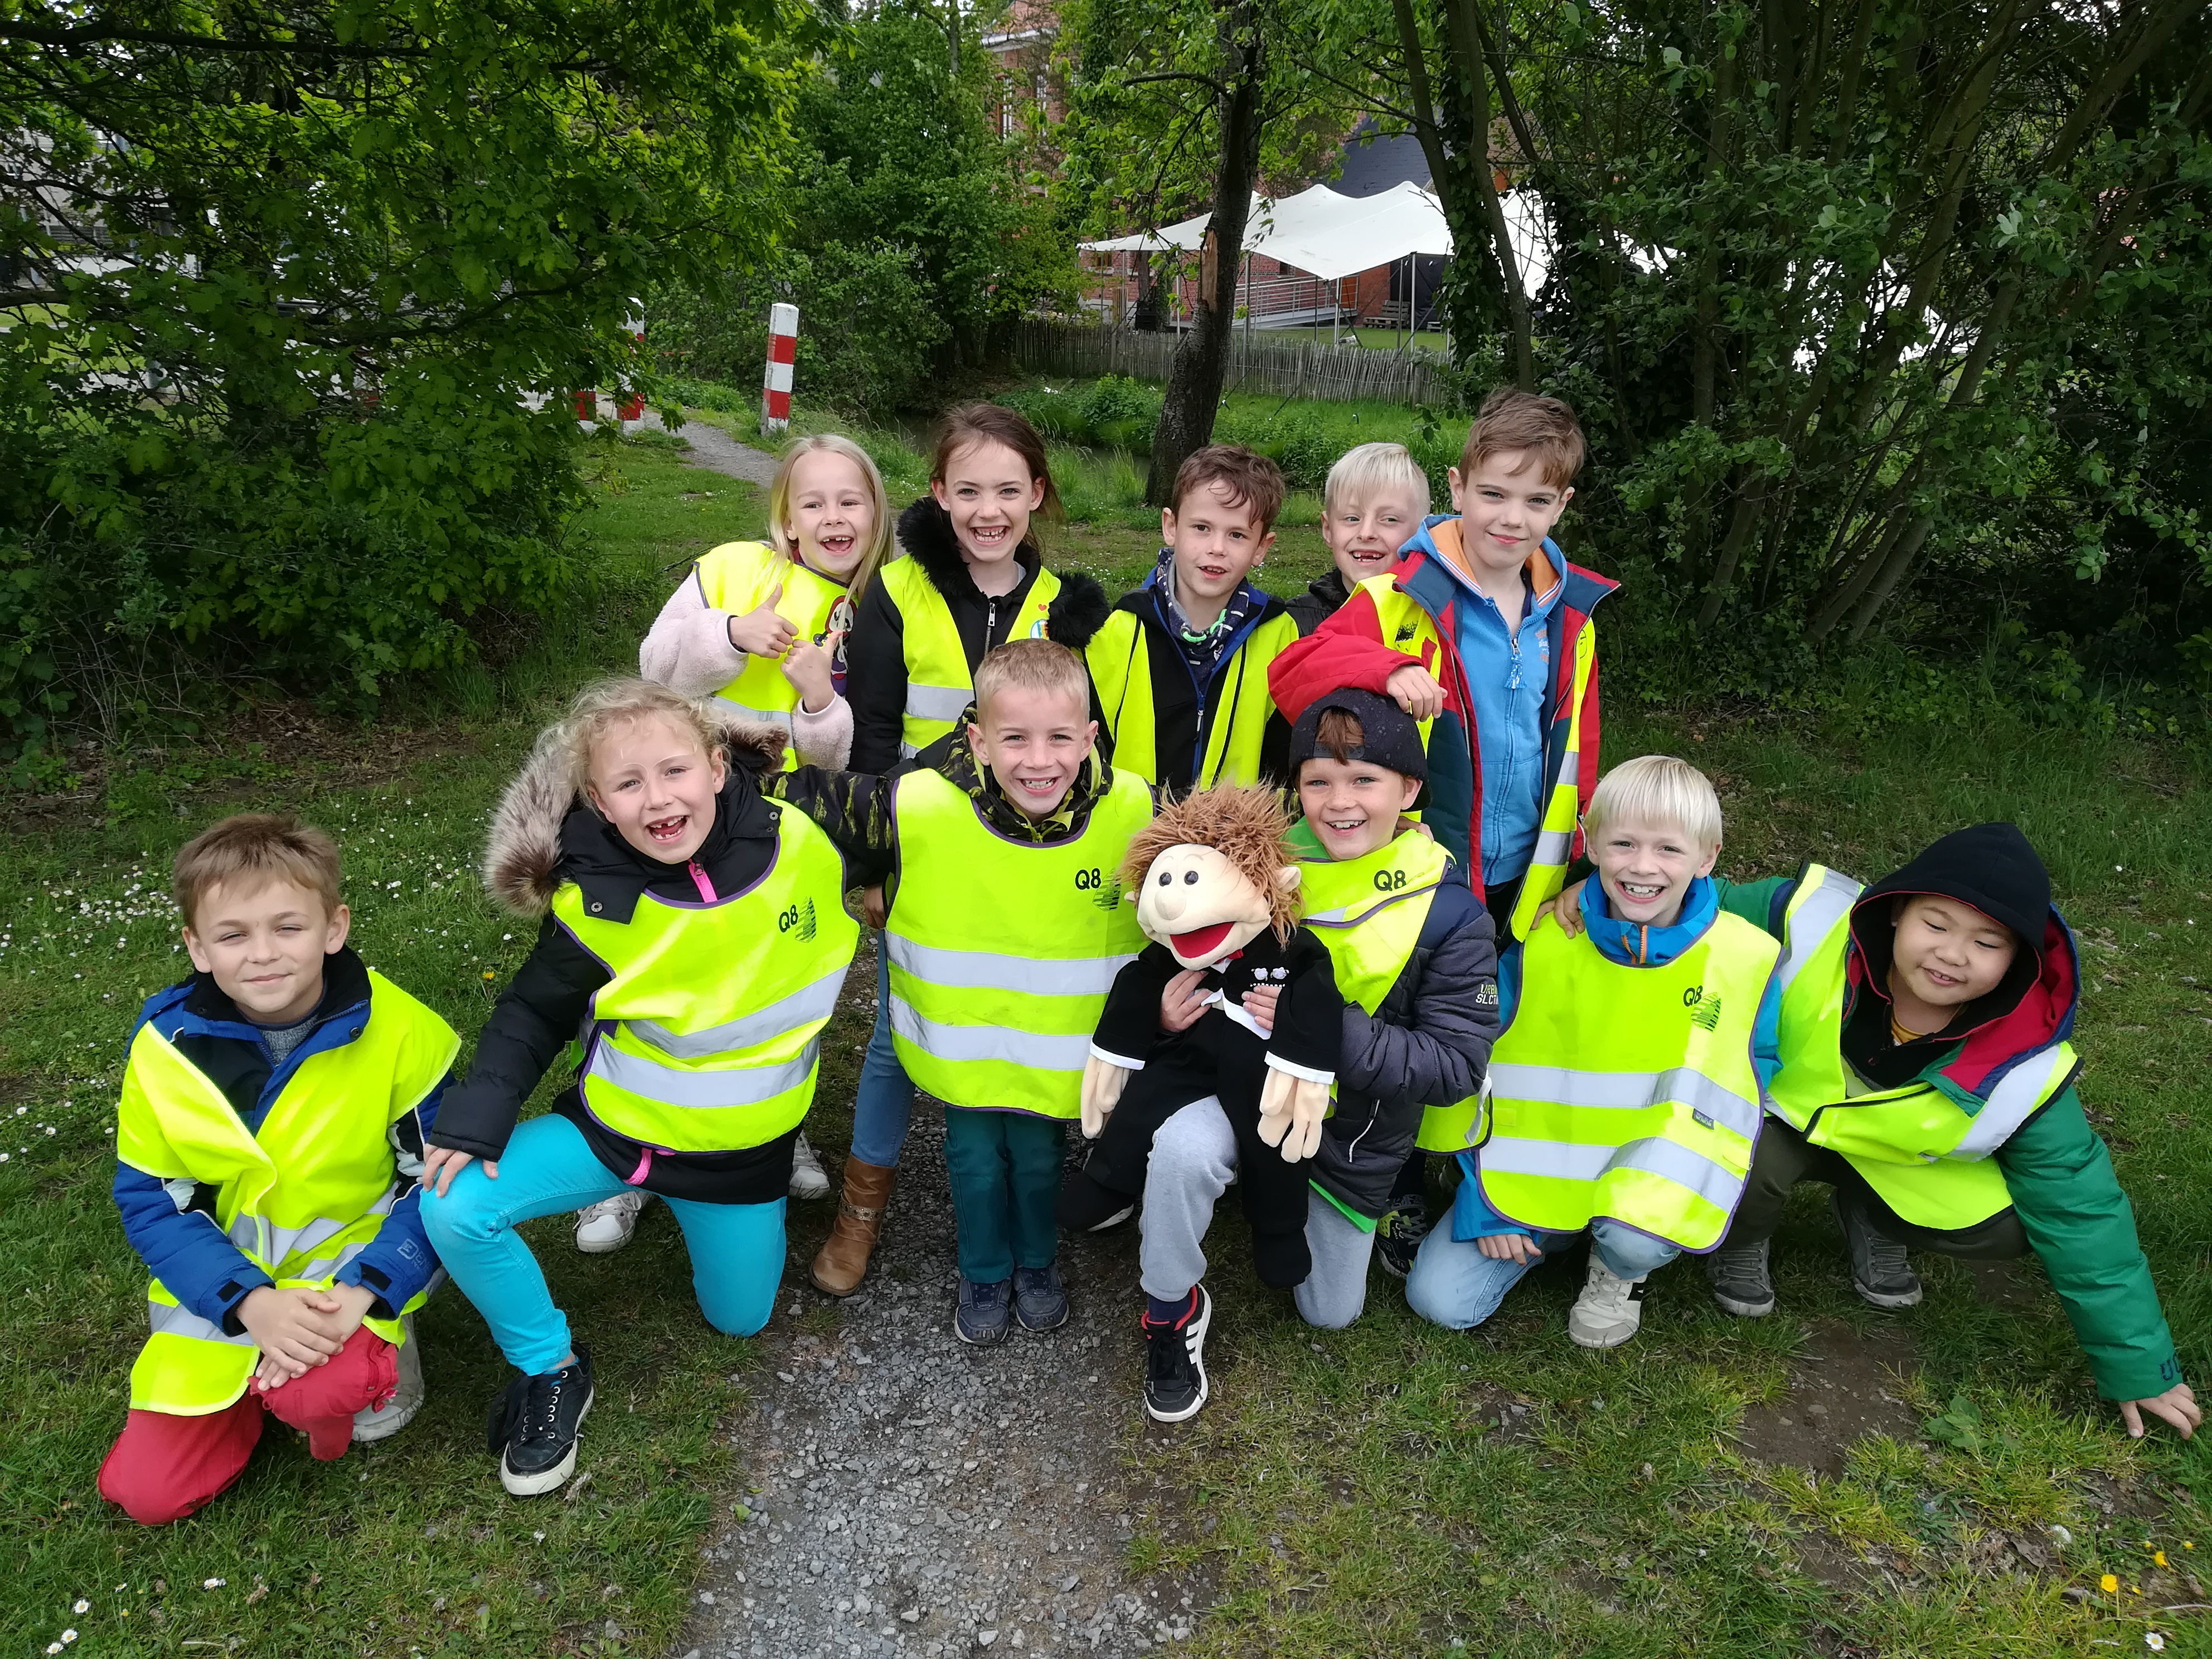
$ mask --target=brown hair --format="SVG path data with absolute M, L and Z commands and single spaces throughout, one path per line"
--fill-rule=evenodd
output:
M 988 702 L 1003 691 L 1013 688 L 1068 695 L 1082 706 L 1088 718 L 1090 684 L 1087 672 L 1081 659 L 1066 646 L 1042 638 L 1022 638 L 1002 644 L 984 655 L 974 675 L 975 705 L 979 721 Z
M 1281 886 L 1276 872 L 1295 862 L 1287 841 L 1289 824 L 1279 793 L 1263 787 L 1221 784 L 1164 804 L 1156 817 L 1132 840 L 1119 872 L 1125 890 L 1139 890 L 1153 860 L 1173 846 L 1190 844 L 1213 847 L 1267 899 L 1272 927 L 1280 941 L 1287 942 L 1300 915 L 1300 891 Z
M 1544 482 L 1562 490 L 1571 483 L 1586 458 L 1586 441 L 1572 409 L 1562 400 L 1526 392 L 1512 387 L 1500 387 L 1487 396 L 1471 427 L 1461 457 L 1460 471 L 1464 482 L 1492 455 L 1520 451 L 1533 455 Z
M 335 842 L 320 829 L 303 825 L 291 815 L 244 813 L 224 818 L 189 842 L 177 854 L 173 868 L 173 894 L 187 927 L 196 926 L 196 909 L 215 887 L 247 878 L 258 886 L 280 879 L 317 892 L 328 914 L 340 904 L 340 854 Z
M 1350 764 L 1358 758 L 1352 752 L 1366 742 L 1364 726 L 1356 714 L 1340 707 L 1325 709 L 1316 724 L 1315 737 L 1316 751 L 1326 751 L 1332 759 L 1341 764 Z
M 588 684 L 576 696 L 558 731 L 566 754 L 570 782 L 578 794 L 586 794 L 590 784 L 590 769 L 594 748 L 611 728 L 642 718 L 660 715 L 696 738 L 702 752 L 712 759 L 721 741 L 703 703 L 679 695 L 661 684 L 635 678 L 610 678 Z
M 1181 518 L 1183 501 L 1193 492 L 1218 482 L 1227 493 L 1231 505 L 1249 505 L 1257 521 L 1261 535 L 1267 533 L 1280 512 L 1285 495 L 1284 477 L 1275 462 L 1243 446 L 1209 444 L 1192 453 L 1179 466 L 1174 480 L 1172 495 L 1175 510 Z
M 1021 457 L 1033 481 L 1042 480 L 1044 489 L 1039 512 L 1054 520 L 1064 516 L 1064 509 L 1051 473 L 1044 442 L 1030 422 L 1017 410 L 991 403 L 972 403 L 956 406 L 939 418 L 929 477 L 933 484 L 944 483 L 952 459 L 961 451 L 978 443 L 999 443 Z
M 848 597 L 857 606 L 880 565 L 892 555 L 892 519 L 884 483 L 874 461 L 860 446 L 843 434 L 830 434 L 800 437 L 785 449 L 769 487 L 768 538 L 776 551 L 788 558 L 798 558 L 797 544 L 787 526 L 793 476 L 799 462 L 811 453 L 833 453 L 849 460 L 860 470 L 872 513 L 872 528 L 864 549 L 845 583 Z

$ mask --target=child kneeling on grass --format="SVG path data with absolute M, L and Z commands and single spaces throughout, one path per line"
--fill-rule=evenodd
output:
M 1653 755 L 1616 766 L 1597 786 L 1583 826 L 1598 877 L 1579 887 L 1577 926 L 1536 928 L 1507 968 L 1507 1024 L 1492 1054 L 1488 1124 L 1477 1147 L 1458 1155 L 1464 1174 L 1449 1224 L 1426 1236 L 1407 1283 L 1409 1304 L 1438 1325 L 1463 1329 L 1485 1322 L 1530 1266 L 1590 1235 L 1586 1285 L 1568 1315 L 1568 1337 L 1586 1348 L 1618 1346 L 1637 1334 L 1648 1274 L 1684 1251 L 1711 1251 L 1720 1242 L 1742 1193 L 1777 1054 L 1776 943 L 1760 929 L 1722 909 L 1711 874 L 1723 837 L 1720 805 L 1708 779 L 1683 761 Z
M 784 1262 L 786 1196 L 796 1138 L 817 1085 L 819 1033 L 832 1014 L 859 933 L 844 907 L 845 862 L 799 795 L 825 781 L 811 769 L 772 780 L 793 805 L 764 798 L 756 775 L 779 765 L 787 736 L 779 726 L 738 725 L 655 684 L 617 679 L 586 690 L 562 724 L 548 732 L 498 810 L 486 866 L 489 884 L 511 908 L 544 916 L 537 944 L 485 1024 L 466 1083 L 455 1086 L 430 1141 L 423 1218 L 447 1267 L 520 1373 L 493 1410 L 489 1437 L 507 1491 L 521 1497 L 556 1490 L 574 1469 L 579 1428 L 593 1400 L 592 1370 L 517 1227 L 639 1188 L 662 1195 L 685 1235 L 700 1308 L 718 1331 L 750 1336 L 767 1322 Z M 576 1079 L 547 1115 L 516 1124 L 524 1101 L 580 1028 L 584 1048 Z
M 337 848 L 327 836 L 286 817 L 251 814 L 226 818 L 189 842 L 176 858 L 173 884 L 193 976 L 148 999 L 132 1039 L 118 1110 L 114 1193 L 127 1239 L 156 1276 L 148 1291 L 152 1333 L 131 1369 L 128 1422 L 99 1472 L 99 1491 L 142 1523 L 161 1524 L 191 1514 L 240 1477 L 259 1437 L 264 1412 L 305 1432 L 313 1457 L 336 1460 L 351 1442 L 387 1438 L 414 1416 L 423 1397 L 420 1362 L 408 1328 L 438 1269 L 418 1215 L 420 1158 L 459 1043 L 445 1021 L 369 969 L 349 946 Z
M 954 1328 L 960 1341 L 983 1346 L 1005 1340 L 1012 1322 L 1039 1333 L 1065 1323 L 1069 1309 L 1057 1269 L 1056 1204 L 1066 1123 L 1076 1115 L 1091 1038 L 1116 975 L 1145 944 L 1132 906 L 1122 902 L 1115 872 L 1133 836 L 1152 818 L 1152 793 L 1135 773 L 1111 767 L 1097 754 L 1082 659 L 1051 640 L 1029 639 L 998 646 L 977 666 L 963 757 L 957 742 L 925 751 L 931 766 L 899 773 L 890 787 L 898 878 L 888 891 L 889 1022 L 905 1073 L 947 1105 L 945 1155 L 956 1218 L 960 1283 Z

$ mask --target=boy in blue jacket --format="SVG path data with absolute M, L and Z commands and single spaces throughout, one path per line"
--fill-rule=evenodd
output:
M 424 1300 L 439 1268 L 417 1213 L 422 1146 L 459 1043 L 444 1020 L 367 967 L 346 944 L 350 914 L 339 899 L 339 853 L 329 836 L 287 817 L 248 813 L 222 821 L 185 846 L 176 860 L 173 884 L 194 975 L 147 1000 L 132 1038 L 118 1110 L 114 1194 L 129 1241 L 149 1269 L 149 1336 L 131 1370 L 128 1421 L 99 1472 L 100 1493 L 147 1525 L 190 1515 L 238 1479 L 259 1437 L 264 1412 L 305 1432 L 317 1459 L 398 1432 L 419 1408 L 423 1389 L 405 1317 Z

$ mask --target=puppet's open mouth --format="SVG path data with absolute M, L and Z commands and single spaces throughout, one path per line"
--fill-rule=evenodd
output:
M 1170 935 L 1170 945 L 1175 955 L 1185 960 L 1195 960 L 1208 957 L 1215 952 L 1232 932 L 1235 923 L 1224 922 L 1187 933 Z

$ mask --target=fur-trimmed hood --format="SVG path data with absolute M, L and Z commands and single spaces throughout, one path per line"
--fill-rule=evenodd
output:
M 483 879 L 496 902 L 515 915 L 533 919 L 546 913 L 554 894 L 576 863 L 604 864 L 611 839 L 647 874 L 642 860 L 609 832 L 606 824 L 572 785 L 560 726 L 553 726 L 542 733 L 515 780 L 507 787 L 493 817 L 482 866 Z M 780 770 L 788 736 L 778 726 L 738 718 L 717 703 L 708 707 L 730 766 L 730 779 L 720 798 L 720 811 L 730 816 L 761 800 L 757 778 Z
M 976 595 L 947 512 L 931 495 L 924 495 L 902 511 L 897 521 L 897 540 L 951 605 Z M 1079 571 L 1055 571 L 1061 589 L 1047 611 L 1047 636 L 1079 653 L 1109 615 L 1110 606 L 1104 587 L 1093 578 Z M 1014 555 L 1031 580 L 1042 565 L 1035 541 L 1024 539 Z

